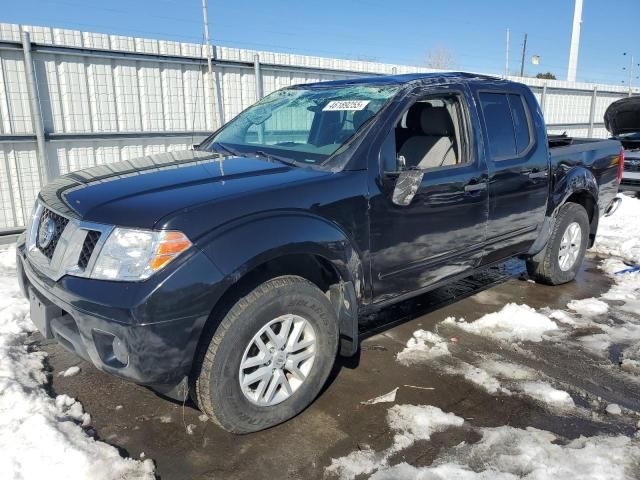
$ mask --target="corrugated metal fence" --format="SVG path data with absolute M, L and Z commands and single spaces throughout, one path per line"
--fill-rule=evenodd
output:
M 160 152 L 186 148 L 257 100 L 259 96 L 289 85 L 367 75 L 434 71 L 426 68 L 219 47 L 215 51 L 213 90 L 206 65 L 206 49 L 203 45 L 84 32 L 54 28 L 0 24 L 0 233 L 23 226 L 40 186 L 53 176 L 86 167 Z M 532 86 L 552 131 L 565 131 L 574 136 L 606 137 L 602 122 L 603 112 L 611 102 L 628 94 L 623 87 L 515 78 Z

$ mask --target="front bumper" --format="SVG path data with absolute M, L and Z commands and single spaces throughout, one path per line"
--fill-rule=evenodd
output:
M 625 182 L 624 176 L 619 187 L 619 191 L 629 191 L 636 192 L 640 191 L 640 180 L 626 180 Z
M 629 170 L 625 169 L 622 176 L 621 183 L 619 186 L 619 191 L 631 191 L 636 192 L 640 191 L 640 167 L 633 167 L 633 170 Z M 627 167 L 627 165 L 624 166 Z
M 21 288 L 30 301 L 33 321 L 46 338 L 55 338 L 62 346 L 95 365 L 98 369 L 140 384 L 149 385 L 164 392 L 181 383 L 190 371 L 201 331 L 215 304 L 220 288 L 221 274 L 204 253 L 195 251 L 175 261 L 176 265 L 144 282 L 113 282 L 66 276 L 55 282 L 37 270 L 26 256 L 24 246 L 17 245 L 17 270 Z

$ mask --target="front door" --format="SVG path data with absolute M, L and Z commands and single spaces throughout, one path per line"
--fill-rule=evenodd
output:
M 482 259 L 488 214 L 487 168 L 481 156 L 475 150 L 477 142 L 469 135 L 471 121 L 465 95 L 461 92 L 429 95 L 411 105 L 392 128 L 381 148 L 381 178 L 376 184 L 380 187 L 371 195 L 370 212 L 371 273 L 373 281 L 373 301 L 378 302 L 425 288 L 444 279 L 469 270 L 478 265 Z M 451 125 L 442 125 L 443 107 L 451 115 Z M 390 172 L 390 165 L 395 165 L 396 172 Z M 398 187 L 397 182 L 405 182 L 404 188 Z M 417 179 L 416 183 L 411 187 L 411 181 Z M 450 149 L 456 151 L 452 158 Z M 432 152 L 435 144 L 438 151 Z

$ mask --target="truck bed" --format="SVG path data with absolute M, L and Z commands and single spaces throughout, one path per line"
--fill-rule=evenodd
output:
M 620 151 L 620 144 L 618 140 L 608 139 L 576 138 L 563 135 L 548 135 L 548 142 L 551 159 L 551 165 L 556 165 L 562 160 L 567 161 L 568 159 L 572 165 L 581 164 L 585 166 L 591 166 L 595 159 L 607 158 L 611 155 L 617 155 Z

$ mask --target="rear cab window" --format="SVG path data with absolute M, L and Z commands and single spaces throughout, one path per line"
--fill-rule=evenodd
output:
M 480 92 L 479 97 L 487 134 L 487 142 L 491 156 L 494 161 L 519 157 L 524 154 L 532 142 L 530 118 L 527 106 L 522 96 L 516 93 Z

